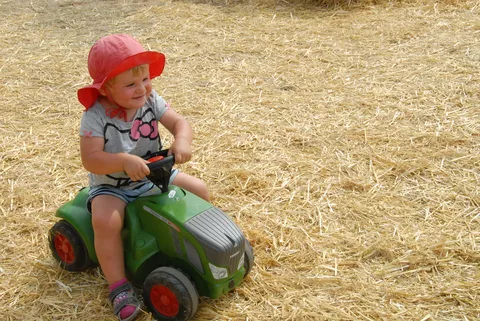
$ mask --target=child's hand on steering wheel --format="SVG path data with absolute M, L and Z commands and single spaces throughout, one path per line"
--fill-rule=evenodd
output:
M 142 179 L 147 175 L 151 173 L 147 165 L 148 161 L 145 160 L 137 156 L 133 155 L 128 155 L 123 165 L 125 173 L 127 174 L 132 181 L 138 181 Z
M 188 162 L 191 159 L 192 155 L 192 149 L 189 140 L 179 137 L 181 138 L 176 138 L 173 143 L 170 147 L 168 155 L 174 154 L 175 156 L 175 163 L 180 164 Z

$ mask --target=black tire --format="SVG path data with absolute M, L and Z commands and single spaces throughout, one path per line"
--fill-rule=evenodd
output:
M 50 229 L 48 237 L 50 248 L 55 259 L 60 262 L 60 266 L 67 271 L 84 271 L 93 265 L 85 245 L 82 239 L 76 230 L 69 223 L 64 220 L 60 220 Z
M 198 306 L 199 297 L 194 285 L 187 276 L 178 270 L 171 267 L 161 267 L 156 269 L 148 275 L 144 283 L 143 290 L 143 298 L 145 304 L 156 320 L 161 320 L 184 321 L 193 317 L 197 310 Z
M 244 278 L 250 273 L 253 267 L 254 263 L 254 254 L 253 249 L 248 240 L 246 238 L 245 241 L 245 250 L 244 267 L 246 272 L 245 273 Z

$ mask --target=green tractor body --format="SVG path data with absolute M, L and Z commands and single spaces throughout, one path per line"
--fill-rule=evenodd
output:
M 127 206 L 122 234 L 124 246 L 125 264 L 129 279 L 139 286 L 153 270 L 162 266 L 172 266 L 185 272 L 193 281 L 200 295 L 212 298 L 217 298 L 239 285 L 246 273 L 244 265 L 245 239 L 242 233 L 229 217 L 218 208 L 189 192 L 170 184 L 168 192 L 158 195 L 139 198 Z M 93 263 L 98 264 L 94 246 L 94 237 L 90 214 L 86 207 L 88 188 L 83 188 L 75 198 L 58 209 L 56 216 L 63 219 L 73 226 L 83 241 L 88 252 L 88 256 Z

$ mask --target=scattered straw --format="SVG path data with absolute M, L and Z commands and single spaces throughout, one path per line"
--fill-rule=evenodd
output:
M 59 0 L 22 2 L 2 0 L 0 4 L 0 179 L 0 236 L 0 320 L 113 320 L 104 279 L 98 269 L 82 273 L 67 273 L 57 266 L 48 249 L 47 232 L 55 221 L 54 209 L 73 197 L 88 180 L 80 162 L 77 131 L 82 109 L 76 99 L 76 89 L 89 82 L 86 66 L 87 51 L 96 38 L 112 32 L 128 32 L 153 49 L 164 51 L 168 59 L 164 75 L 154 82 L 158 91 L 190 120 L 195 130 L 195 159 L 180 169 L 203 178 L 211 188 L 214 203 L 230 214 L 246 233 L 256 252 L 256 265 L 243 286 L 218 300 L 201 299 L 197 320 L 476 320 L 480 319 L 480 274 L 479 270 L 480 216 L 480 100 L 478 92 L 480 55 L 480 11 L 476 2 L 388 4 L 346 10 L 293 7 L 262 8 L 254 4 L 214 5 L 187 2 Z M 139 320 L 152 320 L 146 312 Z

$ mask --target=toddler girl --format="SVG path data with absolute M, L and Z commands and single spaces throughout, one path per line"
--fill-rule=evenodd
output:
M 101 38 L 91 48 L 88 58 L 88 69 L 94 83 L 78 90 L 78 99 L 86 109 L 81 120 L 80 133 L 80 147 L 82 162 L 89 174 L 90 186 L 88 207 L 91 212 L 95 239 L 95 250 L 102 270 L 109 285 L 110 293 L 109 297 L 112 302 L 115 314 L 120 321 L 133 320 L 140 310 L 140 303 L 125 275 L 123 249 L 121 234 L 125 206 L 140 196 L 152 195 L 160 191 L 145 176 L 150 173 L 145 159 L 162 148 L 158 130 L 158 121 L 173 135 L 174 140 L 168 152 L 174 154 L 176 163 L 184 163 L 190 160 L 191 156 L 192 129 L 187 121 L 167 105 L 164 99 L 153 90 L 151 80 L 162 73 L 165 63 L 165 56 L 159 52 L 144 50 L 141 44 L 129 35 L 116 34 Z M 174 170 L 171 175 L 170 182 L 209 201 L 209 195 L 206 185 L 202 180 Z

